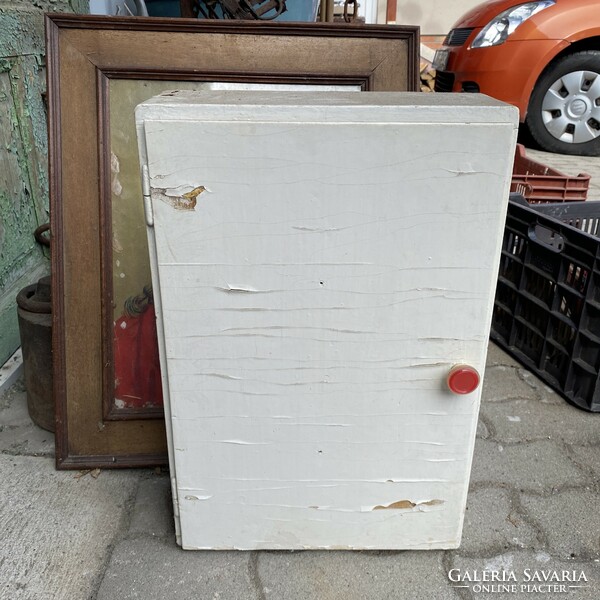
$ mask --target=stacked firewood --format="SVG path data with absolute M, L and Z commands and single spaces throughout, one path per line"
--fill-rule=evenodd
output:
M 420 66 L 420 87 L 422 92 L 430 92 L 434 91 L 435 83 L 435 78 L 436 72 L 433 68 L 430 62 L 425 60 L 421 59 Z

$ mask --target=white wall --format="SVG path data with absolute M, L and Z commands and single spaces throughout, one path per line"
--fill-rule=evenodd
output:
M 451 29 L 453 24 L 468 10 L 482 2 L 482 0 L 458 0 L 451 2 L 447 0 L 397 0 L 397 16 L 396 23 L 404 25 L 420 25 L 422 35 L 440 35 L 445 34 Z

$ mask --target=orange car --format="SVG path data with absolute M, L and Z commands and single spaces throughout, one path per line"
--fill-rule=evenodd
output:
M 479 5 L 460 18 L 444 41 L 444 46 L 435 53 L 434 66 L 437 70 L 435 90 L 439 92 L 480 92 L 519 107 L 521 122 L 525 123 L 534 139 L 547 151 L 581 155 L 600 155 L 600 0 L 542 0 L 520 3 L 510 0 L 491 0 Z

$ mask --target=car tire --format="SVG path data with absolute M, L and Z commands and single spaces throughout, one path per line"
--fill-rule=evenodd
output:
M 544 150 L 564 154 L 594 156 L 600 155 L 600 51 L 591 50 L 574 53 L 563 57 L 551 63 L 541 76 L 535 86 L 529 102 L 526 124 L 532 136 Z

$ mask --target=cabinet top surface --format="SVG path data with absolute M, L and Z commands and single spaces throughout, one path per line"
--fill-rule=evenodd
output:
M 288 121 L 337 122 L 341 121 L 372 123 L 376 122 L 393 123 L 481 123 L 517 125 L 518 115 L 516 108 L 481 94 L 429 94 L 418 92 L 340 92 L 236 90 L 205 91 L 169 90 L 139 105 L 136 109 L 136 119 L 138 123 L 148 120 L 193 120 L 197 121 L 222 120 Z

